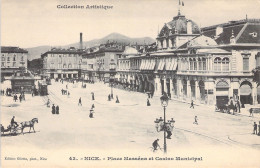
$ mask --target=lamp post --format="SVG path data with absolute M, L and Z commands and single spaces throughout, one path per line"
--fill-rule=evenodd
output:
M 109 63 L 110 69 L 109 68 L 110 74 L 110 79 L 111 93 L 111 97 L 113 100 L 113 90 L 112 83 L 113 85 L 112 81 L 113 83 L 113 78 L 116 73 L 116 65 L 113 58 L 112 60 L 111 58 L 110 65 Z
M 173 118 L 167 122 L 166 121 L 166 107 L 168 106 L 168 102 L 169 98 L 165 95 L 163 95 L 160 99 L 162 107 L 164 108 L 164 116 L 163 120 L 161 116 L 159 119 L 157 117 L 155 121 L 154 121 L 156 125 L 155 126 L 158 132 L 163 131 L 164 131 L 164 151 L 165 155 L 167 153 L 167 149 L 166 138 L 169 138 L 170 139 L 171 134 L 166 137 L 166 131 L 172 131 L 172 130 L 174 126 L 175 125 L 173 125 L 175 121 L 174 122 Z

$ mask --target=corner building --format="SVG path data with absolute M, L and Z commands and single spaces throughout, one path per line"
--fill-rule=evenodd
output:
M 160 96 L 165 91 L 170 97 L 189 102 L 194 101 L 198 104 L 205 104 L 214 105 L 219 102 L 227 104 L 231 99 L 235 101 L 239 100 L 243 104 L 248 104 L 255 105 L 260 103 L 260 87 L 253 80 L 252 70 L 260 65 L 260 19 L 249 19 L 229 22 L 200 29 L 197 24 L 179 13 L 173 20 L 165 24 L 159 33 L 157 39 L 157 51 L 143 53 L 134 57 L 126 55 L 123 61 L 129 63 L 130 67 L 124 71 L 120 78 L 125 77 L 124 82 L 132 84 L 137 91 L 144 92 L 149 91 L 156 96 Z M 129 88 L 134 88 L 130 84 Z M 126 58 L 130 59 L 127 62 Z
M 82 59 L 81 55 L 85 51 L 71 47 L 68 49 L 59 49 L 53 48 L 49 51 L 48 51 L 41 55 L 41 57 L 43 61 L 43 73 L 47 76 L 51 78 L 60 78 L 58 79 L 65 78 L 72 79 L 72 78 L 76 79 L 81 77 L 81 69 Z

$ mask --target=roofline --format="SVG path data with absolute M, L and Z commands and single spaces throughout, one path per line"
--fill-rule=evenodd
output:
M 82 56 L 86 56 L 89 55 L 102 53 L 109 52 L 119 52 L 117 53 L 123 52 L 123 50 L 121 51 L 115 51 L 107 50 L 109 51 L 103 50 L 105 51 L 100 51 L 89 53 L 83 53 Z
M 209 31 L 214 29 L 218 27 L 218 26 L 227 27 L 241 24 L 248 23 L 260 23 L 260 19 L 243 19 L 241 20 L 235 21 L 231 21 L 226 23 L 218 24 L 214 25 L 201 28 L 202 32 Z

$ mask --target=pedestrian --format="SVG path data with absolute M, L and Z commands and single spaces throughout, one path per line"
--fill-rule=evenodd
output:
M 53 103 L 52 108 L 52 114 L 55 114 L 55 107 Z
M 92 100 L 95 100 L 94 92 L 92 92 Z
M 158 143 L 159 139 L 156 139 L 152 144 L 153 148 L 153 152 L 155 152 L 159 146 L 160 149 L 160 147 Z
M 120 103 L 117 95 L 116 96 L 116 103 Z
M 81 96 L 79 99 L 78 106 L 81 105 L 82 107 Z
M 68 83 L 66 86 L 66 89 L 68 89 Z
M 171 139 L 172 132 L 169 130 L 165 131 L 167 132 L 167 139 Z
M 108 97 L 108 101 L 111 101 L 111 97 L 109 93 Z
M 47 107 L 50 107 L 50 100 L 48 98 L 47 102 L 46 106 L 47 104 Z
M 34 92 L 32 90 L 32 97 L 34 97 Z
M 111 97 L 112 100 L 113 98 L 113 92 L 110 97 Z
M 193 124 L 197 124 L 198 126 L 198 120 L 197 116 L 195 116 Z
M 93 115 L 94 111 L 91 107 L 89 117 L 92 118 L 93 118 Z
M 20 95 L 19 97 L 20 103 L 22 100 L 22 95 Z
M 57 104 L 56 109 L 56 114 L 59 114 L 59 106 Z
M 249 109 L 250 115 L 251 116 L 253 117 L 253 109 L 251 108 Z
M 94 103 L 93 105 L 92 103 L 92 109 L 96 108 L 95 107 Z
M 15 103 L 17 99 L 17 95 L 15 93 L 14 98 Z
M 68 98 L 70 96 L 70 92 L 68 90 Z
M 193 108 L 194 110 L 194 103 L 192 99 L 190 108 Z
M 255 121 L 253 126 L 254 130 L 253 128 L 253 134 L 256 134 L 257 136 L 257 125 Z
M 240 112 L 240 107 L 241 109 L 240 105 L 240 102 L 238 98 L 237 102 L 237 106 L 239 114 Z
M 62 88 L 61 93 L 62 91 L 62 96 L 64 94 L 64 90 Z
M 258 129 L 258 136 L 260 136 L 260 122 L 259 120 Z
M 147 106 L 151 106 L 149 99 L 148 97 L 147 100 Z
M 230 104 L 230 109 L 234 110 L 233 111 L 233 115 L 234 115 L 235 107 L 232 99 L 231 97 Z

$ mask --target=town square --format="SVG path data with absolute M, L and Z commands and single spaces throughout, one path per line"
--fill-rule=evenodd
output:
M 76 38 L 78 42 L 62 46 L 51 44 L 32 47 L 23 47 L 22 42 L 18 47 L 16 39 L 11 44 L 8 37 L 1 38 L 1 160 L 3 167 L 102 167 L 106 166 L 117 167 L 124 167 L 128 164 L 133 167 L 169 167 L 173 165 L 197 167 L 257 167 L 260 163 L 259 159 L 260 147 L 260 18 L 250 16 L 246 13 L 243 18 L 227 16 L 222 22 L 212 22 L 213 18 L 208 25 L 201 26 L 201 19 L 193 20 L 188 10 L 193 2 L 176 0 L 162 3 L 173 4 L 171 15 L 164 19 L 164 24 L 152 29 L 156 35 L 150 38 L 145 33 L 142 37 L 134 38 L 115 32 L 86 42 L 84 30 L 76 32 Z M 70 9 L 58 9 L 62 14 L 67 15 Z M 108 13 L 118 9 L 116 4 Z M 74 4 L 58 4 L 62 6 L 69 6 Z M 13 5 L 5 1 L 4 6 Z M 130 7 L 137 5 L 131 1 Z M 245 5 L 241 1 L 235 5 Z M 103 16 L 101 11 L 96 17 Z M 5 26 L 2 32 L 8 32 Z M 73 17 L 79 15 L 72 12 Z M 7 16 L 13 16 L 6 11 Z M 205 0 L 204 4 L 211 3 Z M 39 37 L 38 41 L 44 40 Z

